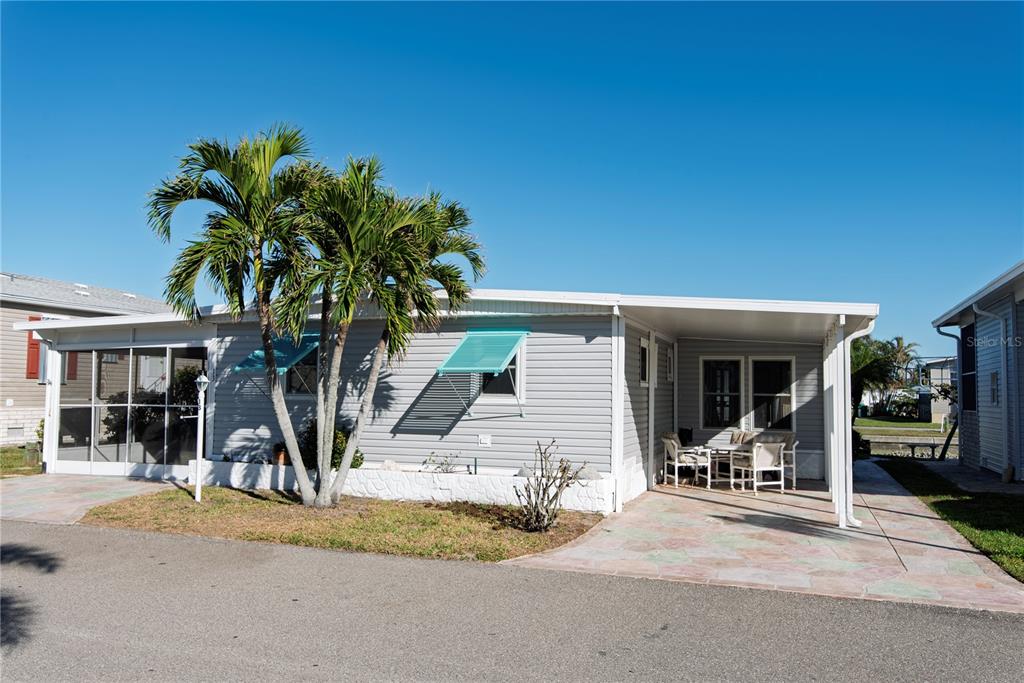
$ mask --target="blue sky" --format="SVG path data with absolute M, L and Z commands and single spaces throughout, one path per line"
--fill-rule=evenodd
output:
M 200 207 L 179 212 L 173 245 L 160 244 L 145 226 L 145 194 L 174 168 L 187 143 L 201 136 L 235 139 L 281 121 L 302 126 L 326 162 L 340 164 L 347 155 L 379 155 L 395 188 L 410 194 L 436 187 L 469 207 L 489 258 L 485 287 L 611 291 L 678 295 L 880 302 L 879 335 L 906 335 L 931 355 L 950 349 L 928 321 L 1024 256 L 1024 7 L 1020 4 L 570 5 L 108 4 L 3 4 L 2 11 L 2 269 L 123 288 L 157 297 L 176 250 L 199 225 Z

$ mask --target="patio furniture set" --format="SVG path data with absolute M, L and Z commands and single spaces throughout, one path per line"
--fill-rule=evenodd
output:
M 709 490 L 713 484 L 728 482 L 733 490 L 738 482 L 742 491 L 746 491 L 746 484 L 750 483 L 755 496 L 760 488 L 777 486 L 783 494 L 786 489 L 786 479 L 788 475 L 790 490 L 796 490 L 796 447 L 799 443 L 792 434 L 783 435 L 758 433 L 738 430 L 732 433 L 729 444 L 708 444 L 700 446 L 684 446 L 676 433 L 666 433 L 661 436 L 665 451 L 665 479 L 672 478 L 677 489 L 679 485 L 679 469 L 694 469 L 694 483 L 699 486 L 702 478 Z M 773 474 L 775 479 L 765 479 L 764 474 Z

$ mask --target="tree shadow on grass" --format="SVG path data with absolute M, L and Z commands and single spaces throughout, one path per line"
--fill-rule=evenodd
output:
M 465 502 L 451 502 L 449 503 L 426 503 L 425 507 L 432 508 L 483 521 L 489 524 L 493 530 L 508 529 L 522 530 L 522 521 L 520 512 L 516 508 L 497 505 L 484 505 Z

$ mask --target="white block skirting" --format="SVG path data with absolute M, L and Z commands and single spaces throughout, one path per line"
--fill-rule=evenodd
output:
M 514 485 L 523 486 L 526 478 L 502 475 L 412 472 L 379 469 L 363 467 L 349 471 L 344 490 L 345 495 L 395 500 L 431 501 L 442 502 L 463 501 L 492 504 L 517 504 Z M 293 467 L 285 466 L 209 461 L 204 460 L 204 484 L 246 489 L 296 490 Z M 573 485 L 564 492 L 562 499 L 563 507 L 567 509 L 605 513 L 613 512 L 614 480 L 605 474 L 602 479 L 590 480 Z M 195 482 L 196 460 L 189 462 L 189 482 Z M 316 475 L 310 472 L 311 479 Z

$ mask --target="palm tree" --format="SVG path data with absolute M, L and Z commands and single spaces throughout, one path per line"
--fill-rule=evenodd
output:
M 462 257 L 469 264 L 474 280 L 482 276 L 485 268 L 480 245 L 468 231 L 471 221 L 465 209 L 456 202 L 445 201 L 440 194 L 435 193 L 421 199 L 400 198 L 390 191 L 378 191 L 367 207 L 372 219 L 366 223 L 377 227 L 357 232 L 352 244 L 359 244 L 358 253 L 359 284 L 364 286 L 353 299 L 374 305 L 383 317 L 384 325 L 374 351 L 356 420 L 338 471 L 330 490 L 331 500 L 335 502 L 340 498 L 354 454 L 370 417 L 374 395 L 384 361 L 403 357 L 416 330 L 436 327 L 444 314 L 436 293 L 439 288 L 445 291 L 448 312 L 457 311 L 469 300 L 470 289 L 461 267 L 449 261 L 450 257 Z
M 273 407 L 292 461 L 301 464 L 300 452 L 279 381 L 274 352 L 275 311 L 271 301 L 276 289 L 294 278 L 295 267 L 309 259 L 298 229 L 304 215 L 298 202 L 316 175 L 306 163 L 277 165 L 288 158 L 302 159 L 308 155 L 308 143 L 298 128 L 280 125 L 232 147 L 225 142 L 202 139 L 189 146 L 189 153 L 181 160 L 178 174 L 163 181 L 149 196 L 149 225 L 164 242 L 170 240 L 171 218 L 179 205 L 194 200 L 206 201 L 214 207 L 206 216 L 201 233 L 182 250 L 166 279 L 165 297 L 174 310 L 193 321 L 201 318 L 195 295 L 196 282 L 204 273 L 211 286 L 227 301 L 231 314 L 238 319 L 246 312 L 248 296 L 257 313 Z M 294 467 L 303 503 L 311 504 L 316 494 L 304 467 Z

